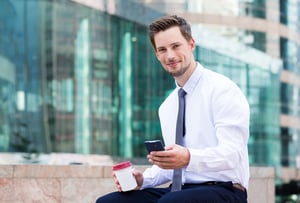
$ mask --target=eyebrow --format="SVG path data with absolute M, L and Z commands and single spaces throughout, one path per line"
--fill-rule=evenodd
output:
M 174 42 L 169 45 L 170 46 L 179 45 L 183 43 L 180 42 Z M 161 46 L 159 47 L 155 48 L 158 49 L 159 49 L 167 47 L 165 46 Z

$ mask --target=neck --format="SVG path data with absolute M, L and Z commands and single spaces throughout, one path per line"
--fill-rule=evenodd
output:
M 175 76 L 175 80 L 178 86 L 183 87 L 190 77 L 196 68 L 197 64 L 197 62 L 193 60 L 190 65 L 190 66 L 186 72 L 184 72 L 186 73 L 180 76 L 176 77 Z

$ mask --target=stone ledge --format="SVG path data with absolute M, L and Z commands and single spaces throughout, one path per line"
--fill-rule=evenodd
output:
M 116 190 L 112 177 L 112 165 L 96 165 L 98 166 L 90 165 L 0 165 L 0 202 L 36 202 L 59 203 L 83 203 L 81 202 L 93 203 L 97 197 Z M 251 175 L 248 192 L 248 203 L 267 202 L 265 203 L 275 202 L 275 180 L 274 182 L 275 173 L 273 168 L 263 167 L 251 167 L 250 172 Z M 143 170 L 150 165 L 134 165 L 134 167 L 140 170 Z
M 300 169 L 294 168 L 287 168 L 283 167 L 285 168 L 281 168 L 281 170 L 277 172 L 280 173 L 280 176 L 283 183 L 286 183 L 291 181 L 292 180 L 300 180 Z

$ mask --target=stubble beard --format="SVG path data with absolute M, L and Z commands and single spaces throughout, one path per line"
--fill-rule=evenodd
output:
M 173 76 L 174 77 L 179 77 L 183 75 L 184 75 L 184 73 L 188 70 L 191 65 L 191 61 L 189 64 L 185 66 L 180 68 L 178 71 L 174 72 L 169 71 L 169 74 Z

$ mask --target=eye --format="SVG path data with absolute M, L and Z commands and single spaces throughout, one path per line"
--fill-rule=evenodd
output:
M 172 46 L 174 47 L 172 48 L 177 48 L 181 45 L 178 44 L 176 44 Z
M 163 53 L 167 50 L 164 48 L 158 48 L 157 51 L 159 53 Z

